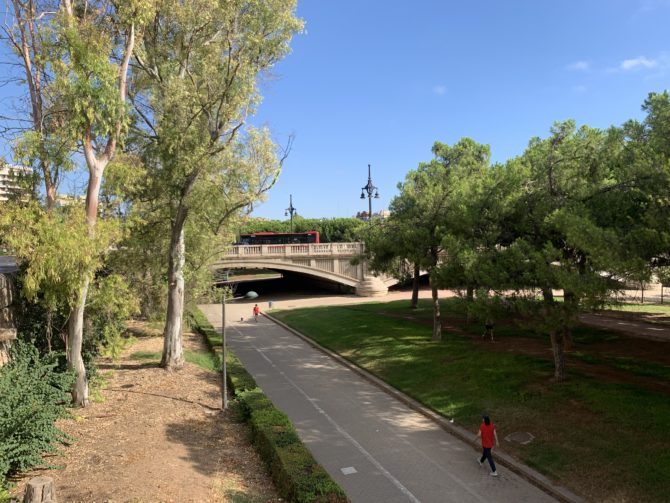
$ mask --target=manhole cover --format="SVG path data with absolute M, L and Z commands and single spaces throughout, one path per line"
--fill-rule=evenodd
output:
M 505 441 L 517 443 L 524 445 L 531 443 L 534 439 L 534 435 L 528 432 L 515 432 L 505 437 Z

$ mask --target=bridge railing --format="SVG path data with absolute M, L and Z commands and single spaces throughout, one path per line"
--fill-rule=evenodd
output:
M 331 256 L 355 256 L 364 252 L 364 243 L 320 243 L 318 244 L 298 244 L 276 245 L 240 245 L 234 246 L 225 252 L 225 258 L 239 257 L 273 257 L 277 258 L 299 256 L 322 256 L 326 257 Z

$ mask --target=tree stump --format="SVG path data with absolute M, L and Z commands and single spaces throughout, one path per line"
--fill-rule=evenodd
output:
M 27 484 L 24 495 L 23 503 L 57 503 L 54 482 L 52 478 L 43 476 L 39 476 L 31 479 Z

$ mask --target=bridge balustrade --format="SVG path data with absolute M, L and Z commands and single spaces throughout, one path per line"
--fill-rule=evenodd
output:
M 231 247 L 225 254 L 226 257 L 277 257 L 275 258 L 298 256 L 354 256 L 360 254 L 364 251 L 364 243 L 320 243 L 318 244 L 298 244 L 276 245 L 239 245 Z

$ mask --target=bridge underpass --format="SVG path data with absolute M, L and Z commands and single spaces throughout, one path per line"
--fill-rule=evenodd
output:
M 272 271 L 277 277 L 268 277 L 268 269 L 259 270 L 249 269 L 237 269 L 230 271 L 230 284 L 234 285 L 236 295 L 243 295 L 251 290 L 257 293 L 265 300 L 270 296 L 295 295 L 305 296 L 322 295 L 356 294 L 354 288 L 335 282 L 304 274 L 287 271 Z
M 215 270 L 230 269 L 268 269 L 287 274 L 301 274 L 323 281 L 340 285 L 345 289 L 353 289 L 358 296 L 385 296 L 390 286 L 397 284 L 397 280 L 392 277 L 369 273 L 364 255 L 364 243 L 321 243 L 317 244 L 256 245 L 239 245 L 231 247 L 219 261 L 212 266 Z

